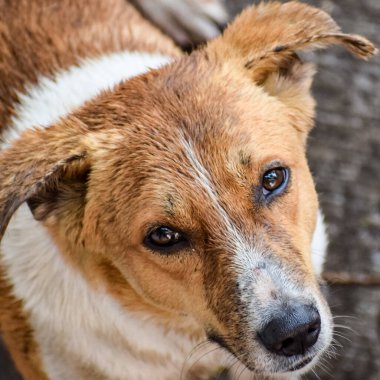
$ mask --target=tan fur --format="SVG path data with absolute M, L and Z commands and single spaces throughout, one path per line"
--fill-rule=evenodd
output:
M 318 201 L 305 156 L 305 141 L 314 116 L 314 104 L 309 92 L 313 69 L 301 63 L 294 53 L 298 50 L 315 48 L 339 42 L 364 59 L 376 51 L 365 38 L 342 34 L 328 15 L 313 8 L 293 2 L 285 5 L 276 3 L 249 8 L 217 39 L 204 48 L 167 66 L 127 81 L 114 90 L 105 92 L 50 128 L 28 130 L 11 147 L 0 154 L 0 237 L 4 233 L 11 216 L 22 203 L 27 201 L 36 219 L 41 221 L 54 239 L 67 263 L 82 274 L 94 289 L 104 287 L 127 310 L 149 316 L 160 325 L 200 342 L 208 329 L 223 337 L 236 355 L 250 351 L 247 322 L 237 308 L 236 289 L 237 275 L 231 260 L 236 252 L 229 229 L 233 225 L 248 245 L 266 247 L 289 272 L 295 284 L 302 284 L 320 297 L 310 259 L 310 245 L 315 224 Z M 26 1 L 1 3 L 7 15 L 0 47 L 4 61 L 1 67 L 2 126 L 6 126 L 17 101 L 16 91 L 21 91 L 41 74 L 51 75 L 59 68 L 65 68 L 83 58 L 123 49 L 162 52 L 176 57 L 179 53 L 168 40 L 152 28 L 122 1 L 81 3 L 65 0 L 52 6 Z M 26 379 L 44 379 L 38 354 L 38 342 L 34 341 L 20 302 L 12 298 L 5 273 L 2 277 L 0 300 L 1 329 L 19 368 Z M 263 170 L 272 160 L 292 168 L 291 186 L 288 192 L 269 207 L 263 207 L 255 198 Z M 179 254 L 161 255 L 153 253 L 142 244 L 144 236 L 155 223 L 172 226 L 189 234 L 192 244 Z M 212 191 L 198 182 L 197 161 L 205 168 L 210 186 L 214 186 L 218 201 L 214 202 Z M 262 302 L 272 302 L 267 296 L 280 297 L 279 290 L 269 281 L 272 291 L 258 296 Z M 135 29 L 143 30 L 142 35 L 136 38 Z M 260 276 L 261 268 L 250 268 Z M 187 323 L 190 315 L 197 323 Z M 252 364 L 247 358 L 244 364 Z
M 13 109 L 18 100 L 18 93 L 22 93 L 26 87 L 35 83 L 40 75 L 51 76 L 57 71 L 78 63 L 83 58 L 95 57 L 105 53 L 126 49 L 150 52 L 159 52 L 177 57 L 179 53 L 171 41 L 145 20 L 125 1 L 121 0 L 80 2 L 76 1 L 61 1 L 52 3 L 50 0 L 32 1 L 27 0 L 11 1 L 0 0 L 1 15 L 0 29 L 0 132 L 7 127 L 10 118 L 14 113 Z M 0 327 L 5 341 L 12 354 L 18 368 L 26 379 L 43 379 L 44 375 L 30 328 L 23 314 L 21 303 L 12 296 L 11 287 L 3 273 L 0 277 Z
M 166 37 L 138 14 L 136 10 L 125 1 L 119 0 L 79 2 L 74 0 L 55 1 L 47 0 L 32 1 L 26 0 L 12 1 L 0 0 L 1 13 L 0 26 L 0 128 L 5 128 L 13 112 L 14 103 L 18 100 L 17 92 L 24 92 L 25 86 L 36 83 L 39 75 L 51 76 L 57 71 L 78 63 L 81 59 L 99 56 L 108 52 L 120 51 L 126 49 L 133 51 L 158 52 L 173 56 L 178 56 L 179 52 L 170 39 Z

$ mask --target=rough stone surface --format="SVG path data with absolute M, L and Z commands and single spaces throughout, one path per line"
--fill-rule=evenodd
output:
M 318 102 L 316 127 L 309 140 L 309 158 L 320 195 L 320 200 L 328 222 L 331 241 L 327 266 L 328 270 L 368 274 L 380 274 L 380 55 L 366 63 L 355 59 L 341 49 L 335 48 L 311 56 L 320 69 L 314 81 L 314 93 Z M 360 380 L 380 380 L 380 287 L 353 286 L 330 286 L 329 302 L 336 317 L 336 323 L 348 326 L 354 331 L 337 328 L 336 341 L 341 347 L 336 347 L 338 355 L 335 359 L 327 359 L 321 367 L 316 370 L 318 376 L 310 375 L 309 379 Z M 309 0 L 308 3 L 324 8 L 333 15 L 344 31 L 365 35 L 380 47 L 380 0 Z M 0 347 L 0 380 L 16 380 L 6 358 Z M 250 2 L 246 0 L 228 0 L 228 6 L 233 14 Z

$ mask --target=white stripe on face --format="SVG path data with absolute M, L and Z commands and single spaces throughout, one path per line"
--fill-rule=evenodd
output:
M 244 304 L 249 312 L 249 323 L 251 331 L 258 331 L 272 318 L 274 310 L 280 308 L 290 300 L 301 303 L 316 305 L 326 326 L 325 331 L 321 333 L 321 342 L 329 341 L 330 331 L 329 312 L 313 284 L 313 279 L 310 279 L 310 284 L 303 283 L 303 278 L 294 266 L 291 260 L 283 261 L 271 250 L 259 236 L 244 236 L 235 224 L 224 207 L 219 197 L 217 185 L 201 161 L 194 146 L 184 136 L 180 142 L 184 150 L 186 159 L 191 165 L 190 172 L 195 182 L 202 187 L 203 193 L 207 195 L 209 203 L 220 226 L 225 233 L 222 249 L 227 249 L 230 253 L 230 264 L 236 276 L 236 282 L 240 288 L 239 295 L 240 301 Z M 273 294 L 278 300 L 273 302 Z M 322 342 L 318 345 L 323 346 Z
M 245 245 L 242 236 L 222 205 L 217 192 L 215 184 L 212 182 L 210 174 L 207 171 L 205 167 L 197 156 L 196 151 L 190 141 L 188 141 L 183 135 L 180 141 L 186 155 L 187 160 L 192 166 L 193 170 L 192 175 L 194 179 L 205 191 L 208 196 L 213 209 L 217 212 L 222 222 L 222 226 L 227 232 L 228 244 L 232 244 L 231 248 L 237 251 Z

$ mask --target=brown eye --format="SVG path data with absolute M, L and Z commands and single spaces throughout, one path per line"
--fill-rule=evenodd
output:
M 277 168 L 271 169 L 264 173 L 262 180 L 262 186 L 264 194 L 264 195 L 268 195 L 274 191 L 281 188 L 286 184 L 287 176 L 287 170 L 284 168 L 279 167 L 281 168 Z
M 144 241 L 145 245 L 154 250 L 161 251 L 166 251 L 178 248 L 179 250 L 186 241 L 185 237 L 179 232 L 174 230 L 169 227 L 164 226 L 160 226 L 149 233 L 146 237 Z

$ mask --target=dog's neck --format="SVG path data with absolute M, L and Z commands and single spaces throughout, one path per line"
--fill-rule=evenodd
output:
M 28 128 L 39 126 L 47 127 L 54 123 L 103 91 L 111 89 L 116 85 L 132 77 L 143 73 L 150 69 L 159 67 L 169 62 L 171 58 L 158 54 L 125 51 L 106 55 L 96 59 L 83 60 L 80 65 L 58 72 L 53 78 L 41 77 L 36 85 L 30 86 L 25 93 L 19 95 L 20 102 L 15 108 L 15 115 L 11 120 L 10 127 L 5 132 L 1 139 L 6 146 Z

